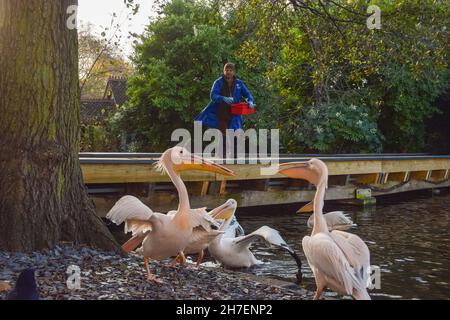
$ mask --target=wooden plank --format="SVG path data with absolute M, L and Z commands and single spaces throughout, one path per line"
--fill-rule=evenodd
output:
M 441 188 L 450 187 L 450 181 L 445 181 L 441 183 L 437 184 L 432 183 L 425 181 L 411 180 L 401 185 L 396 188 L 394 186 L 398 185 L 398 182 L 388 182 L 386 186 L 382 186 L 388 190 L 384 191 L 379 189 L 372 191 L 372 196 L 378 196 L 383 195 L 400 193 L 405 192 L 423 190 L 437 188 Z
M 415 180 L 419 181 L 428 180 L 431 174 L 431 171 L 427 170 L 428 171 L 414 171 L 410 172 L 410 178 L 411 180 Z
M 389 160 L 327 161 L 330 176 L 341 175 L 364 175 L 377 174 L 381 172 L 388 173 L 405 172 L 410 171 L 417 172 L 430 170 L 435 171 L 446 170 L 450 169 L 450 159 L 441 159 L 399 160 Z M 100 164 L 102 163 L 88 164 L 84 163 L 82 167 L 83 176 L 85 183 L 91 184 L 96 183 L 121 183 L 170 182 L 169 176 L 156 171 L 153 165 L 144 163 L 130 164 Z M 269 167 L 269 165 L 249 164 L 239 165 L 237 164 L 225 165 L 235 172 L 236 176 L 232 177 L 225 177 L 221 175 L 202 171 L 183 172 L 181 175 L 184 181 L 210 181 L 235 180 L 248 180 L 280 178 L 284 179 L 288 178 L 279 174 L 275 174 L 271 176 L 261 174 L 261 167 Z M 413 177 L 417 177 L 416 173 Z
M 151 181 L 151 179 L 142 179 L 141 176 L 147 175 L 149 171 L 153 170 L 153 166 L 149 165 L 136 165 L 132 166 L 114 165 L 89 164 L 81 165 L 83 176 L 84 182 L 89 184 L 90 183 L 119 183 L 142 182 L 147 182 L 145 180 Z
M 252 185 L 253 190 L 263 191 L 267 191 L 268 187 L 268 185 L 269 179 L 263 179 L 259 180 L 253 180 L 253 187 Z
M 406 182 L 409 176 L 409 172 L 391 172 L 393 173 L 389 173 L 387 180 L 388 181 Z
M 226 200 L 231 198 L 237 201 L 239 207 L 260 206 L 264 205 L 283 204 L 302 202 L 310 202 L 314 197 L 315 193 L 315 189 L 307 191 L 289 190 L 282 190 L 263 192 L 265 191 L 244 191 L 237 193 L 229 193 L 218 196 L 207 195 L 201 199 L 194 197 L 191 199 L 192 207 L 199 207 L 206 206 L 209 208 L 213 208 L 225 202 Z M 334 200 L 343 198 L 348 199 L 354 198 L 354 187 L 350 186 L 327 189 L 326 200 Z
M 269 179 L 256 179 L 252 180 L 243 180 L 239 181 L 239 187 L 244 190 L 253 190 L 266 191 L 268 188 L 268 183 Z
M 399 172 L 414 171 L 437 170 L 445 170 L 450 168 L 450 159 L 419 159 L 417 160 L 387 160 L 383 161 L 382 166 L 382 172 Z
M 109 211 L 114 205 L 119 198 L 120 197 L 110 197 L 102 195 L 103 196 L 99 196 L 95 195 L 97 196 L 90 196 L 94 203 L 96 212 L 98 216 L 102 217 L 106 217 L 106 216 Z
M 269 168 L 269 165 L 250 164 L 246 164 L 240 165 L 234 164 L 232 165 L 226 165 L 226 167 L 234 171 L 236 175 L 235 177 L 230 177 L 226 179 L 231 180 L 246 180 L 263 179 L 267 179 L 276 177 L 283 178 L 287 178 L 284 176 L 279 174 L 271 175 L 262 175 L 261 168 Z
M 246 191 L 216 195 L 207 194 L 203 196 L 200 195 L 190 196 L 191 208 L 207 207 L 211 209 L 223 204 L 227 199 L 233 198 L 237 201 L 239 207 L 258 206 L 280 204 L 285 204 L 311 201 L 315 193 L 315 189 L 308 190 L 285 190 L 263 191 Z M 396 188 L 399 182 L 389 181 L 383 187 L 387 190 L 385 191 L 378 189 L 372 192 L 372 196 L 376 196 L 418 190 L 437 188 L 450 187 L 450 181 L 445 181 L 436 185 L 436 184 L 424 181 L 411 180 Z M 159 212 L 165 212 L 177 209 L 179 201 L 178 197 L 175 192 L 155 192 L 146 197 L 140 197 L 141 200 L 153 210 Z M 353 199 L 355 193 L 356 187 L 351 185 L 330 187 L 327 191 L 326 196 L 326 200 L 334 200 Z M 120 196 L 111 197 L 103 196 L 93 196 L 98 216 L 104 217 Z
M 382 161 L 378 160 L 372 160 L 370 161 L 364 160 L 360 161 L 343 161 L 327 162 L 328 169 L 330 175 L 360 174 L 377 173 L 381 172 Z
M 82 166 L 84 182 L 88 184 L 99 183 L 122 183 L 145 182 L 170 182 L 169 176 L 156 171 L 153 165 L 143 164 L 135 164 L 131 165 L 125 164 L 86 164 Z M 181 175 L 183 181 L 215 181 L 224 179 L 225 178 L 221 175 L 204 171 L 193 171 L 191 172 L 183 172 Z
M 295 179 L 289 179 L 288 183 L 286 186 L 287 189 L 304 189 L 308 188 L 309 184 L 309 182 L 305 180 Z
M 328 183 L 329 186 L 333 185 L 334 186 L 338 186 L 336 185 L 342 186 L 347 184 L 347 181 L 348 175 L 338 175 L 334 176 L 329 176 Z
M 428 180 L 435 181 L 441 181 L 446 179 L 445 177 L 447 174 L 447 170 L 433 170 Z
M 355 175 L 356 182 L 360 184 L 364 184 L 367 185 L 372 184 L 376 184 L 378 181 L 380 175 L 379 173 L 376 173 L 372 174 L 363 174 Z
M 130 183 L 125 185 L 125 194 L 133 195 L 138 197 L 141 196 L 147 196 L 148 194 L 148 188 L 146 184 L 140 183 Z
M 192 195 L 200 195 L 202 194 L 204 182 L 185 182 L 185 184 L 189 194 Z

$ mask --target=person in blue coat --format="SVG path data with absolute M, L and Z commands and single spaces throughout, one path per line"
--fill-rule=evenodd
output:
M 200 121 L 206 127 L 219 129 L 225 137 L 226 129 L 234 129 L 232 130 L 242 129 L 242 116 L 238 115 L 233 115 L 231 112 L 231 104 L 241 102 L 241 98 L 245 98 L 250 108 L 254 108 L 254 101 L 252 96 L 242 81 L 236 77 L 236 69 L 234 63 L 226 63 L 224 67 L 224 74 L 214 82 L 211 90 L 209 103 L 195 119 L 195 121 Z

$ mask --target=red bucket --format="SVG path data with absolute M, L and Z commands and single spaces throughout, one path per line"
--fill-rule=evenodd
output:
M 231 105 L 231 113 L 234 115 L 249 115 L 254 113 L 256 108 L 256 107 L 255 104 L 253 108 L 249 108 L 248 105 L 248 103 L 236 103 Z

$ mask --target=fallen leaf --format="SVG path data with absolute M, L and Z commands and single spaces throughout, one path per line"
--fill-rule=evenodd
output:
M 0 292 L 7 292 L 12 290 L 11 286 L 7 283 L 6 282 L 0 281 Z

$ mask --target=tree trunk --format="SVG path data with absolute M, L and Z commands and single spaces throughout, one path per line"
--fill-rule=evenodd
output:
M 66 22 L 71 16 L 66 12 L 69 5 L 77 5 L 77 0 L 0 0 L 0 170 L 0 249 L 16 251 L 28 251 L 53 247 L 58 241 L 71 241 L 75 243 L 92 245 L 105 249 L 118 250 L 118 245 L 100 218 L 95 215 L 93 202 L 88 197 L 83 180 L 78 156 L 79 146 L 79 111 L 78 50 L 77 29 L 68 29 Z

